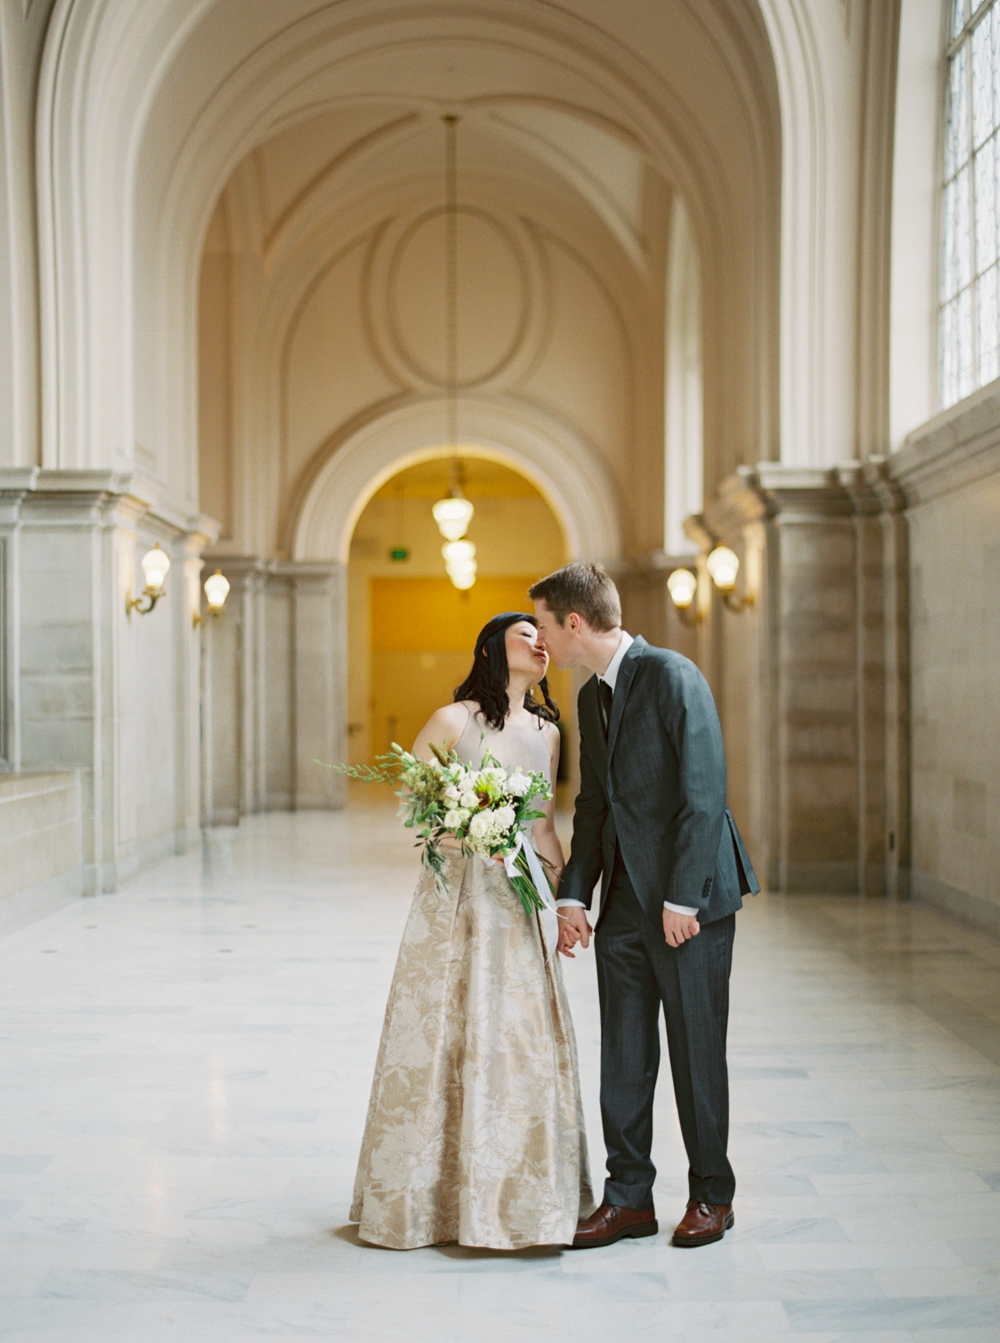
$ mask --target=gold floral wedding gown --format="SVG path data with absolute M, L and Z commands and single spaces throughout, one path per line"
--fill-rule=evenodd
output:
M 351 1210 L 363 1241 L 402 1250 L 449 1242 L 501 1250 L 572 1242 L 578 1218 L 593 1210 L 574 1034 L 557 955 L 547 956 L 539 918 L 528 916 L 499 863 L 451 852 L 447 859 L 447 888 L 442 895 L 429 871 L 421 874 L 403 936 L 386 1011 Z M 481 719 L 472 716 L 455 749 L 464 762 L 478 768 L 484 746 L 504 765 L 549 772 L 549 754 L 544 733 L 533 723 L 483 731 Z

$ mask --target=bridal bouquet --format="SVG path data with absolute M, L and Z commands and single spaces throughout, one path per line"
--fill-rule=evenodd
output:
M 502 858 L 508 876 L 528 915 L 552 907 L 551 887 L 537 854 L 526 841 L 523 825 L 545 814 L 532 806 L 534 799 L 549 800 L 553 794 L 543 773 L 518 768 L 507 770 L 486 750 L 478 769 L 467 768 L 453 750 L 448 752 L 431 745 L 435 760 L 425 761 L 392 742 L 391 749 L 371 766 L 336 766 L 337 771 L 366 782 L 394 782 L 402 802 L 401 815 L 404 826 L 416 830 L 423 864 L 432 870 L 440 887 L 444 884 L 445 857 L 439 842 L 447 835 L 460 839 L 464 852 Z

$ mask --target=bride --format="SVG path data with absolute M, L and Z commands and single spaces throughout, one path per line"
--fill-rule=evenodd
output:
M 548 950 L 539 918 L 528 916 L 499 862 L 476 855 L 467 858 L 453 839 L 446 857 L 447 891 L 441 894 L 431 873 L 423 871 L 406 924 L 386 1011 L 351 1210 L 362 1240 L 398 1250 L 445 1243 L 502 1250 L 572 1243 L 578 1220 L 593 1211 L 574 1034 L 557 957 Z M 435 711 L 417 738 L 413 752 L 430 760 L 430 744 L 454 750 L 465 764 L 478 768 L 485 748 L 504 766 L 543 771 L 554 782 L 559 751 L 558 710 L 549 697 L 545 674 L 548 662 L 532 616 L 506 612 L 491 619 L 476 639 L 473 667 L 450 705 Z M 554 825 L 554 800 L 534 826 L 533 844 L 555 874 L 564 860 Z M 532 697 L 538 684 L 545 705 Z

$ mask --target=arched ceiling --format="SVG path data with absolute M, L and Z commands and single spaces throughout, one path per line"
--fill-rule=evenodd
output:
M 530 195 L 538 217 L 590 235 L 586 256 L 623 271 L 618 288 L 632 287 L 664 239 L 649 237 L 647 197 L 665 182 L 685 198 L 704 256 L 707 415 L 704 433 L 713 475 L 722 476 L 773 436 L 780 144 L 774 59 L 757 0 L 375 0 L 99 0 L 85 6 L 63 0 L 53 11 L 39 83 L 39 200 L 43 346 L 58 374 L 44 390 L 44 458 L 51 465 L 130 464 L 139 442 L 176 499 L 189 508 L 197 501 L 197 284 L 206 233 L 226 182 L 240 180 L 239 207 L 228 220 L 237 248 L 253 246 L 267 269 L 279 269 L 336 215 L 349 235 L 387 215 L 384 197 L 429 200 L 441 189 L 440 115 L 462 110 L 463 188 L 481 185 L 511 213 Z
M 337 103 L 283 128 L 254 148 L 241 168 L 256 198 L 250 245 L 270 261 L 330 214 L 346 215 L 352 202 L 416 191 L 431 197 L 443 194 L 444 135 L 441 109 L 417 100 L 367 98 Z M 570 220 L 581 210 L 600 223 L 635 267 L 644 273 L 648 258 L 645 233 L 648 168 L 639 146 L 623 131 L 600 124 L 579 112 L 510 99 L 498 105 L 458 106 L 459 174 L 463 185 L 489 180 L 491 198 L 499 198 L 515 213 L 528 196 L 546 192 L 560 198 L 561 212 Z

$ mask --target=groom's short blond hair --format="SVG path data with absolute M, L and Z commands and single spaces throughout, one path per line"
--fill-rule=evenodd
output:
M 564 625 L 567 615 L 574 611 L 581 616 L 594 631 L 603 633 L 621 625 L 621 605 L 617 588 L 609 575 L 599 564 L 587 562 L 572 562 L 530 586 L 528 594 L 533 601 L 543 601 L 560 626 Z

